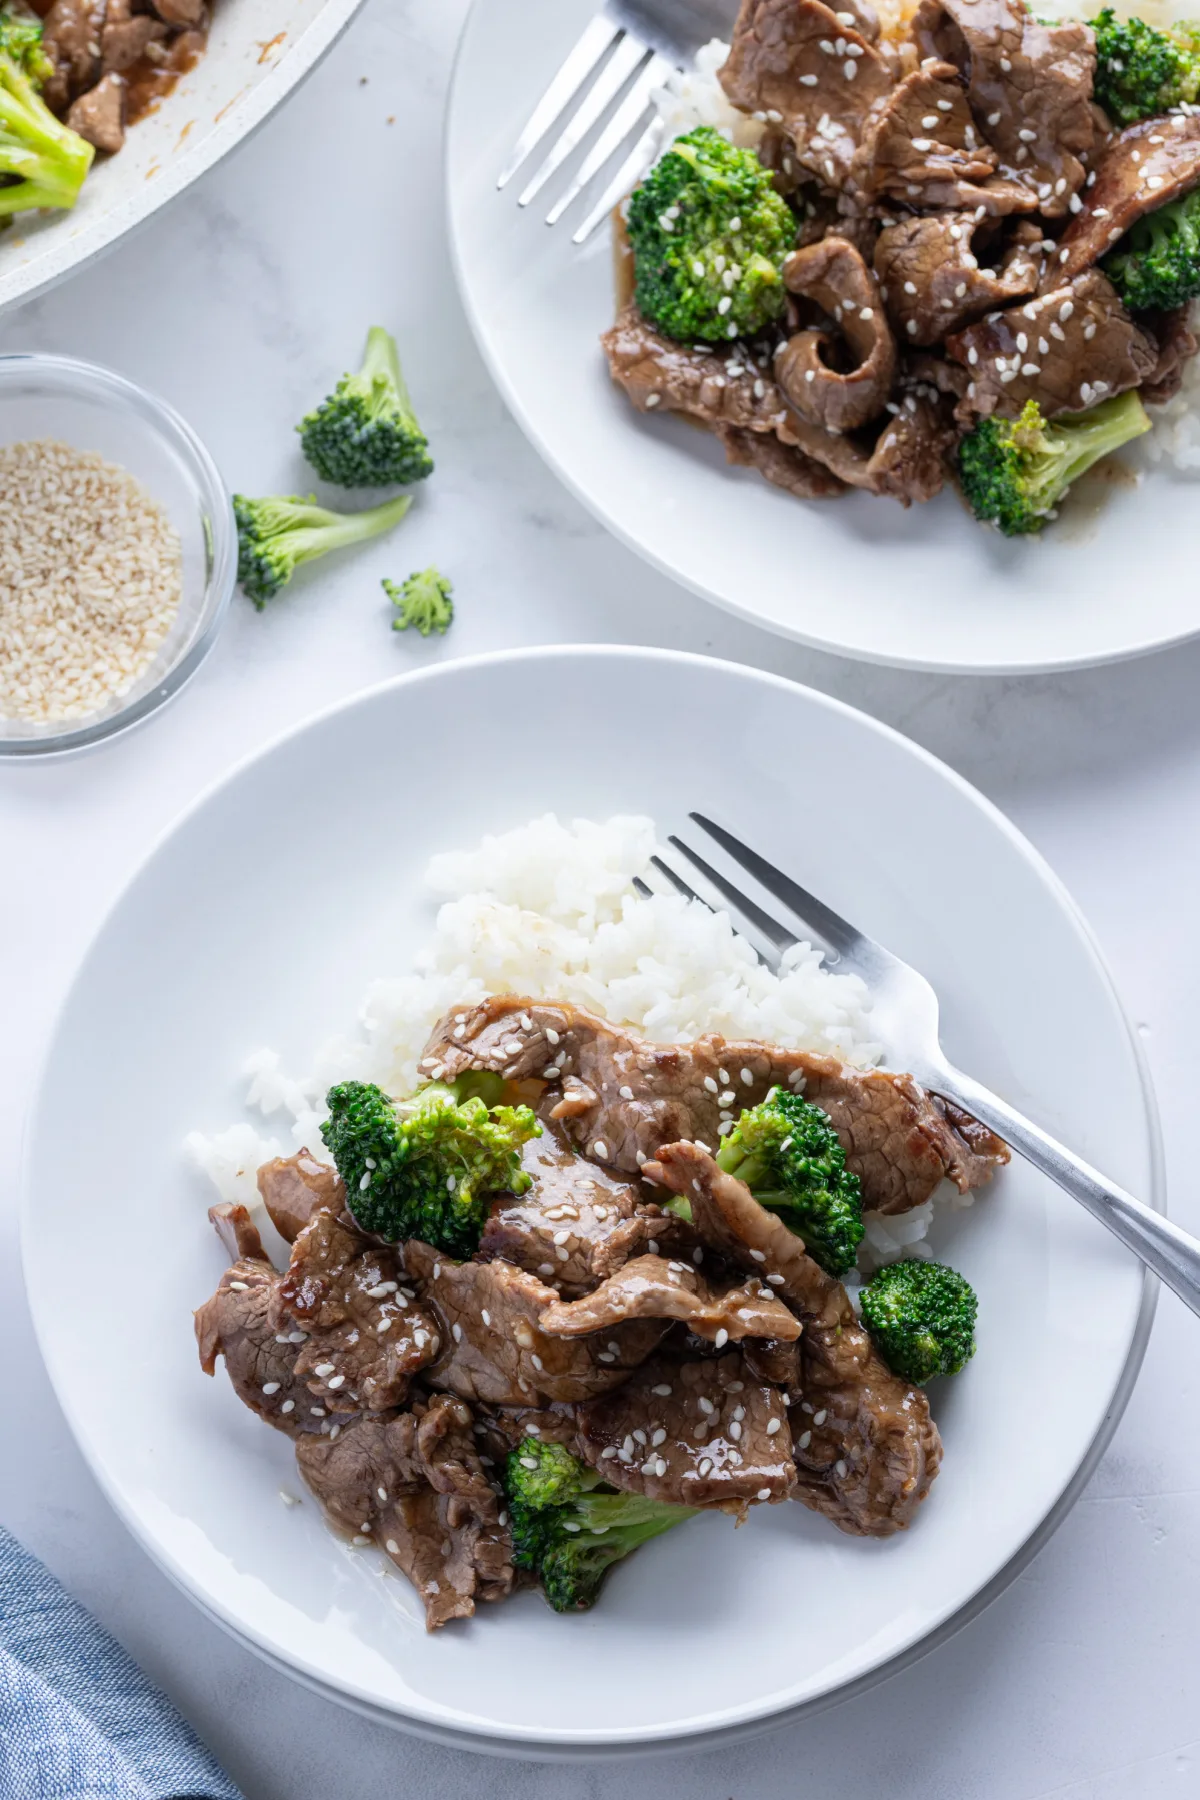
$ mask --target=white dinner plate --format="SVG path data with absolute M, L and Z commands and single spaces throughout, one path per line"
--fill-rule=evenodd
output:
M 669 831 L 700 803 L 931 975 L 943 999 L 948 1052 L 1135 1192 L 1159 1198 L 1156 1123 L 1135 1044 L 1093 942 L 1055 878 L 1003 818 L 952 772 L 894 733 L 829 698 L 743 667 L 663 652 L 606 648 L 531 650 L 443 665 L 361 695 L 290 734 L 228 776 L 180 820 L 135 875 L 86 956 L 56 1030 L 28 1131 L 23 1224 L 25 1267 L 38 1336 L 69 1423 L 100 1482 L 149 1553 L 212 1615 L 278 1665 L 362 1710 L 455 1742 L 536 1754 L 607 1753 L 742 1731 L 841 1695 L 950 1631 L 998 1589 L 1066 1508 L 1124 1406 L 1149 1323 L 1141 1268 L 1081 1210 L 1023 1165 L 949 1221 L 941 1246 L 981 1293 L 979 1352 L 967 1371 L 932 1399 L 947 1444 L 944 1469 L 912 1532 L 882 1543 L 851 1540 L 799 1505 L 758 1509 L 739 1531 L 724 1516 L 701 1517 L 617 1570 L 594 1613 L 560 1619 L 532 1592 L 428 1638 L 408 1584 L 329 1536 L 312 1502 L 287 1510 L 278 1489 L 302 1492 L 289 1445 L 198 1369 L 190 1313 L 215 1285 L 224 1261 L 204 1215 L 213 1193 L 184 1160 L 183 1136 L 239 1116 L 243 1059 L 267 1042 L 294 1068 L 348 1019 L 372 976 L 403 971 L 433 919 L 419 879 L 428 856 L 552 809 L 567 817 L 646 809 Z
M 520 178 L 498 193 L 495 180 L 531 108 L 594 8 L 594 0 L 475 0 L 458 56 L 448 119 L 447 170 L 450 231 L 462 297 L 479 345 L 510 409 L 545 460 L 609 529 L 658 568 L 735 614 L 819 648 L 898 666 L 980 673 L 1044 670 L 1106 662 L 1176 643 L 1200 631 L 1200 586 L 1191 574 L 1195 483 L 1156 471 L 1139 486 L 1098 476 L 1083 482 L 1059 522 L 1038 541 L 1008 541 L 973 522 L 953 489 L 929 505 L 909 508 L 864 494 L 804 503 L 727 464 L 718 441 L 677 418 L 639 415 L 610 381 L 597 339 L 615 315 L 611 244 L 603 229 L 581 250 L 569 241 L 578 211 L 553 230 L 543 224 L 555 184 L 523 212 L 515 204 Z
M 123 149 L 116 156 L 96 160 L 73 211 L 21 214 L 0 240 L 0 310 L 49 288 L 112 247 L 190 185 L 255 130 L 314 68 L 360 7 L 364 0 L 216 0 L 208 44 L 203 56 L 153 112 L 130 127 Z

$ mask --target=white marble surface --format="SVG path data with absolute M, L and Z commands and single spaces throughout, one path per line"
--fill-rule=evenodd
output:
M 220 645 L 191 691 L 148 729 L 83 760 L 0 769 L 0 1343 L 8 1396 L 0 1517 L 44 1557 L 172 1694 L 254 1800 L 365 1800 L 392 1793 L 588 1800 L 773 1800 L 835 1791 L 863 1800 L 1184 1800 L 1200 1795 L 1195 1624 L 1200 1607 L 1200 1327 L 1169 1295 L 1163 1299 L 1140 1383 L 1101 1469 L 1056 1538 L 1000 1601 L 949 1645 L 865 1698 L 732 1751 L 608 1767 L 513 1765 L 446 1751 L 363 1722 L 270 1672 L 204 1620 L 143 1557 L 98 1494 L 67 1434 L 41 1366 L 23 1304 L 14 1218 L 21 1125 L 42 1047 L 73 966 L 132 865 L 200 786 L 309 711 L 424 660 L 526 642 L 604 640 L 671 644 L 772 667 L 865 707 L 945 757 L 1013 815 L 1063 876 L 1095 926 L 1149 1052 L 1165 1125 L 1172 1211 L 1200 1231 L 1192 1158 L 1200 746 L 1200 644 L 1111 671 L 1018 682 L 902 676 L 809 654 L 729 620 L 673 587 L 608 540 L 544 469 L 508 419 L 474 352 L 454 294 L 441 215 L 440 115 L 464 0 L 371 0 L 348 36 L 281 116 L 165 216 L 74 283 L 0 321 L 0 347 L 58 350 L 110 364 L 171 398 L 205 437 L 233 485 L 270 492 L 301 480 L 290 427 L 354 354 L 365 325 L 380 319 L 399 333 L 439 468 L 396 543 L 323 568 L 260 619 L 240 600 Z M 412 643 L 388 630 L 377 579 L 437 559 L 455 576 L 460 616 L 446 642 Z M 63 1306 L 87 1271 L 64 1269 Z

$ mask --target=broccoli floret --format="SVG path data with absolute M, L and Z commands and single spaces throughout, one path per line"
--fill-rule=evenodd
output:
M 977 1296 L 967 1280 L 948 1266 L 912 1258 L 883 1267 L 861 1291 L 861 1317 L 883 1359 L 896 1374 L 919 1386 L 938 1375 L 953 1375 L 963 1368 L 975 1352 L 974 1334 L 978 1307 Z
M 1194 103 L 1200 90 L 1200 32 L 1194 25 L 1180 24 L 1159 31 L 1138 18 L 1121 20 L 1107 7 L 1090 22 L 1096 38 L 1095 99 L 1112 119 L 1122 126 L 1163 113 L 1182 102 Z
M 323 480 L 349 487 L 415 483 L 431 475 L 434 466 L 406 386 L 395 341 L 387 331 L 376 326 L 369 331 L 363 365 L 357 374 L 343 376 L 332 395 L 298 425 L 304 455 Z
M 643 1543 L 695 1515 L 696 1510 L 616 1491 L 563 1447 L 528 1437 L 507 1459 L 504 1478 L 516 1566 L 538 1574 L 550 1605 L 558 1612 L 583 1611 L 594 1605 L 607 1570 Z
M 30 25 L 22 14 L 7 12 L 0 14 L 0 178 L 0 219 L 31 208 L 72 209 L 95 156 L 94 148 L 51 113 L 38 91 L 50 68 L 41 46 L 40 27 Z
M 745 1182 L 761 1204 L 779 1212 L 821 1267 L 838 1276 L 852 1267 L 864 1232 L 859 1178 L 846 1168 L 844 1150 L 828 1115 L 812 1103 L 777 1086 L 759 1106 L 744 1111 L 734 1129 L 721 1141 L 716 1160 L 721 1168 Z
M 445 634 L 455 616 L 452 598 L 453 584 L 432 565 L 425 570 L 412 574 L 400 585 L 384 578 L 382 585 L 391 602 L 398 610 L 398 615 L 393 621 L 393 630 L 401 631 L 413 626 L 426 638 L 434 631 Z
M 298 567 L 335 549 L 352 546 L 387 531 L 400 522 L 411 505 L 411 496 L 402 496 L 363 512 L 344 514 L 320 506 L 315 497 L 273 496 L 257 499 L 234 494 L 233 504 L 238 534 L 238 579 L 246 595 L 260 611 L 290 580 Z
M 39 92 L 54 73 L 54 65 L 44 48 L 42 21 L 37 15 L 16 4 L 0 5 L 0 55 L 8 56 Z
M 459 1259 L 469 1257 L 477 1250 L 492 1195 L 499 1193 L 521 1194 L 532 1184 L 519 1159 L 522 1145 L 542 1132 L 529 1107 L 491 1106 L 472 1089 L 432 1083 L 409 1101 L 396 1103 L 373 1084 L 350 1080 L 331 1089 L 326 1098 L 331 1114 L 320 1130 L 347 1190 L 347 1203 L 361 1227 L 396 1242 L 415 1237 Z
M 643 317 L 671 338 L 687 343 L 720 342 L 757 332 L 782 314 L 785 298 L 781 269 L 796 240 L 796 220 L 753 150 L 735 148 L 712 127 L 702 126 L 677 139 L 630 197 L 627 234 L 634 255 L 636 300 Z
M 1187 303 L 1200 292 L 1200 188 L 1193 191 L 1140 218 L 1101 265 L 1129 310 L 1172 310 Z
M 1150 429 L 1150 421 L 1135 391 L 1105 401 L 1084 413 L 1068 415 L 1046 423 L 1037 404 L 1030 400 L 1016 420 L 984 419 L 959 446 L 959 469 L 962 492 L 979 520 L 993 523 L 1007 536 L 1037 533 L 1072 485 L 1093 463 Z

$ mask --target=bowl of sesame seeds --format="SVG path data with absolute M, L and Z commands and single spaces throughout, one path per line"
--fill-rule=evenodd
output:
M 185 421 L 163 402 L 112 371 L 55 355 L 0 356 L 0 756 L 60 754 L 98 744 L 148 717 L 182 689 L 211 649 L 228 608 L 236 572 L 236 535 L 229 496 L 213 459 Z

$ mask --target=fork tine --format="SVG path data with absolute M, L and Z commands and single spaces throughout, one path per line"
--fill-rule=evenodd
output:
M 722 897 L 739 910 L 755 929 L 779 952 L 783 952 L 799 941 L 795 935 L 764 911 L 723 877 L 677 836 L 671 835 L 667 841 L 697 868 Z
M 621 40 L 545 158 L 519 197 L 518 204 L 523 207 L 529 204 L 556 170 L 578 146 L 595 125 L 651 52 L 640 40 L 626 34 Z
M 715 912 L 715 908 L 701 895 L 692 889 L 662 858 L 654 855 L 650 860 L 682 897 L 705 907 L 709 912 Z M 632 884 L 642 897 L 653 898 L 653 891 L 641 878 L 635 877 Z M 745 940 L 760 964 L 769 968 L 768 960 L 748 936 Z
M 612 212 L 614 207 L 628 195 L 654 159 L 663 131 L 662 121 L 656 117 L 647 128 L 604 192 L 572 237 L 574 245 L 582 245 Z
M 640 123 L 651 104 L 652 91 L 664 82 L 672 67 L 666 59 L 655 53 L 639 74 L 632 88 L 580 166 L 575 176 L 547 215 L 546 224 L 553 226 L 584 189 L 618 151 Z
M 593 18 L 558 70 L 522 131 L 507 163 L 498 178 L 497 187 L 502 189 L 537 146 L 550 127 L 617 39 L 621 28 L 603 12 Z
M 691 819 L 723 848 L 731 858 L 756 879 L 764 889 L 790 908 L 822 937 L 830 948 L 840 954 L 853 954 L 866 949 L 883 958 L 889 954 L 817 898 L 722 828 L 696 812 L 690 812 Z

